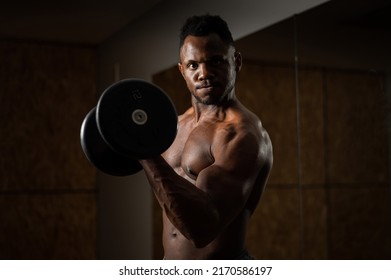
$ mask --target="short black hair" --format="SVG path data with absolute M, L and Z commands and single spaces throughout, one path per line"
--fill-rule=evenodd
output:
M 210 34 L 215 33 L 221 38 L 223 42 L 227 43 L 229 45 L 233 45 L 234 41 L 232 35 L 226 22 L 219 16 L 206 14 L 207 15 L 195 16 L 189 17 L 185 22 L 180 31 L 179 40 L 179 47 L 180 49 L 183 45 L 185 38 L 190 35 L 195 36 L 206 36 Z

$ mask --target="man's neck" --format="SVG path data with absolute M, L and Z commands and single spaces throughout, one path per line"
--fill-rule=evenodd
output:
M 198 101 L 193 97 L 192 100 L 192 106 L 194 110 L 194 118 L 196 123 L 199 123 L 200 121 L 207 120 L 222 120 L 225 118 L 227 109 L 235 105 L 237 102 L 235 95 L 231 94 L 229 98 L 217 104 L 204 104 Z

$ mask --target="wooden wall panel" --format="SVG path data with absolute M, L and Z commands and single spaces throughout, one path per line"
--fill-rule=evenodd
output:
M 329 163 L 327 171 L 330 183 L 340 184 L 387 183 L 388 179 L 388 161 L 389 155 L 388 151 L 387 138 L 386 102 L 383 90 L 384 81 L 382 75 L 374 75 L 366 73 L 341 71 L 337 72 L 327 71 L 326 79 L 327 85 L 326 91 L 327 97 L 327 146 Z
M 153 76 L 153 82 L 164 90 L 169 97 L 171 98 L 176 108 L 178 115 L 183 114 L 191 105 L 191 95 L 187 88 L 186 84 L 177 66 L 174 66 L 158 74 Z
M 371 185 L 362 186 L 357 186 L 344 188 L 338 187 L 332 188 L 330 192 L 330 231 L 329 258 L 332 259 L 391 259 L 391 236 L 390 215 L 391 209 L 390 204 L 389 189 Z
M 68 46 L 40 43 L 9 42 L 1 41 L 0 46 L 0 168 L 0 259 L 87 259 L 96 258 L 96 203 L 95 170 L 82 153 L 80 142 L 80 126 L 85 115 L 96 103 L 96 49 L 77 46 Z
M 80 126 L 85 114 L 96 104 L 96 59 L 94 50 L 83 48 L 54 46 L 37 44 L 8 43 L 2 42 L 0 46 L 1 63 L 0 68 L 0 121 L 1 135 L 0 144 L 2 152 L 0 160 L 0 190 L 32 189 L 87 188 L 92 189 L 95 184 L 95 171 L 85 159 L 80 148 Z
M 304 186 L 321 186 L 325 184 L 325 158 L 324 137 L 325 139 L 324 118 L 325 114 L 324 107 L 324 97 L 323 93 L 324 89 L 323 75 L 323 71 L 315 69 L 309 70 L 302 69 L 299 73 L 298 86 L 299 90 L 300 110 L 300 144 L 301 154 L 300 152 L 301 184 Z

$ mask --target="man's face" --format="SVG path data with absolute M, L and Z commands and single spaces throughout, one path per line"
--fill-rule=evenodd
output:
M 241 58 L 240 53 L 235 52 L 234 47 L 230 46 L 223 42 L 217 34 L 209 34 L 211 35 L 201 37 L 195 36 L 187 36 L 180 51 L 180 63 L 178 63 L 179 68 L 187 84 L 187 86 L 195 99 L 199 102 L 206 105 L 213 104 L 218 104 L 226 98 L 228 94 L 234 90 L 236 76 L 236 72 L 240 70 L 241 64 Z

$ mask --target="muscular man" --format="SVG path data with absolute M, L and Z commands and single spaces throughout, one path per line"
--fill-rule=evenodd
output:
M 258 203 L 265 186 L 273 162 L 272 145 L 268 135 L 257 116 L 244 107 L 235 96 L 235 80 L 242 63 L 241 54 L 235 50 L 232 37 L 226 23 L 220 17 L 207 15 L 190 17 L 182 28 L 180 36 L 180 56 L 179 69 L 191 94 L 192 106 L 183 115 L 179 116 L 177 136 L 171 147 L 160 157 L 140 161 L 163 212 L 163 242 L 165 259 L 249 259 L 250 255 L 246 252 L 245 239 L 246 230 L 250 217 Z

